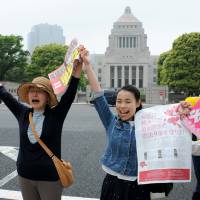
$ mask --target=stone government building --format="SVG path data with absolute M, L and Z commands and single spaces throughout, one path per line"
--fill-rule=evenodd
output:
M 157 75 L 157 68 L 156 64 L 159 56 L 150 55 L 149 47 L 147 45 L 147 36 L 144 32 L 144 29 L 141 22 L 132 14 L 130 7 L 126 7 L 123 15 L 114 23 L 112 28 L 111 33 L 108 38 L 109 42 L 109 46 L 107 48 L 105 54 L 92 54 L 91 59 L 94 69 L 101 84 L 102 88 L 119 88 L 125 85 L 131 84 L 136 86 L 145 96 L 145 101 L 148 103 L 162 103 L 162 104 L 167 102 L 167 94 L 168 92 L 166 87 L 158 87 L 156 83 Z

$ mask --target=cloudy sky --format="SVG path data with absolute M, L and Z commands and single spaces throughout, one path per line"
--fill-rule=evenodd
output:
M 42 23 L 56 24 L 62 26 L 66 40 L 67 45 L 71 39 L 75 37 L 89 49 L 91 53 L 104 53 L 108 44 L 108 36 L 110 33 L 114 23 L 124 12 L 125 6 L 130 6 L 133 14 L 143 23 L 144 30 L 148 37 L 148 45 L 152 55 L 157 55 L 170 49 L 173 41 L 183 33 L 196 32 L 200 32 L 200 0 L 0 0 L 0 34 L 5 35 L 13 34 L 20 35 L 24 38 L 25 49 L 27 46 L 27 35 L 30 31 L 32 26 Z

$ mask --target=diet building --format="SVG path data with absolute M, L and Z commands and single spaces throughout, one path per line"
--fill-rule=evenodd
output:
M 142 22 L 133 15 L 130 7 L 126 7 L 123 14 L 113 25 L 110 35 L 108 36 L 109 44 L 104 54 L 91 54 L 91 61 L 93 65 L 95 71 L 102 88 L 113 88 L 117 89 L 125 85 L 131 84 L 141 89 L 144 88 L 150 88 L 156 86 L 156 63 L 159 56 L 154 56 L 150 55 L 149 47 L 147 45 L 147 36 L 142 25 Z

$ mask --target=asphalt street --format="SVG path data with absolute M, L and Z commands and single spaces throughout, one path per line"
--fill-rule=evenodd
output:
M 93 198 L 99 198 L 101 185 L 105 174 L 104 174 L 99 163 L 99 159 L 105 147 L 105 133 L 103 127 L 93 106 L 77 104 L 74 104 L 68 114 L 63 127 L 62 146 L 62 152 L 63 158 L 71 161 L 73 166 L 76 180 L 72 187 L 64 190 L 64 195 L 69 196 Z M 5 146 L 18 147 L 18 133 L 17 122 L 11 113 L 6 108 L 4 105 L 0 105 L 0 147 Z M 174 188 L 170 195 L 166 200 L 191 200 L 192 192 L 195 186 L 196 179 L 192 173 L 192 183 L 180 183 L 174 184 Z M 7 175 L 13 172 L 16 168 L 15 161 L 1 153 L 0 154 L 0 180 L 4 178 Z M 19 190 L 16 176 L 4 185 L 0 185 L 0 189 L 13 190 Z

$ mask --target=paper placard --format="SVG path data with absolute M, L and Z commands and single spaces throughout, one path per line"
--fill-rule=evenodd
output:
M 176 111 L 178 104 L 171 104 L 169 105 L 165 105 L 155 106 L 150 108 L 144 109 L 136 113 L 135 120 L 135 128 L 137 149 L 138 161 L 138 183 L 141 184 L 155 183 L 176 182 L 187 182 L 191 181 L 191 151 L 192 147 L 191 134 L 181 123 L 180 117 Z
M 64 63 L 55 70 L 52 72 L 48 74 L 48 76 L 52 85 L 54 92 L 57 95 L 62 93 L 65 92 L 66 89 L 71 77 L 73 70 L 73 69 L 75 66 L 73 64 L 75 59 L 79 59 L 78 43 L 77 39 L 73 39 L 70 44 L 66 54 L 65 56 Z

